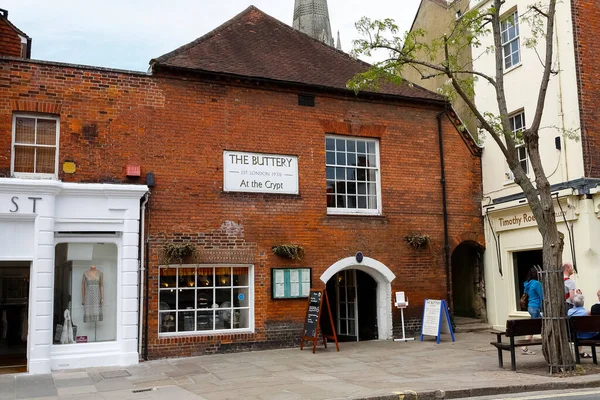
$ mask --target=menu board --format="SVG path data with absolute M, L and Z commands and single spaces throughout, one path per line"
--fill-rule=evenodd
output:
M 311 268 L 272 268 L 272 299 L 283 299 L 308 298 L 311 284 Z
M 439 333 L 440 315 L 442 302 L 440 300 L 435 300 L 427 299 L 425 303 L 422 326 L 422 334 L 424 335 L 437 336 Z
M 307 313 L 305 322 L 304 331 L 304 337 L 317 338 L 317 327 L 319 322 L 320 312 L 322 301 L 322 291 L 311 290 L 309 294 L 309 300 Z

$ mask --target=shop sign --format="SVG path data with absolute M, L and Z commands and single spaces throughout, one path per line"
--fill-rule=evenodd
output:
M 4 204 L 3 209 L 0 209 L 0 213 L 8 211 L 8 212 L 13 213 L 21 212 L 28 213 L 36 213 L 38 205 L 39 206 L 38 202 L 43 200 L 43 197 L 21 196 L 9 196 L 6 201 L 2 200 Z
M 283 194 L 298 194 L 298 156 L 230 151 L 224 151 L 223 155 L 224 169 L 224 191 L 229 192 L 245 192 L 260 193 Z
M 516 212 L 495 218 L 494 228 L 497 232 L 528 227 L 536 226 L 536 219 L 531 210 L 526 210 L 528 211 Z M 562 208 L 555 206 L 555 214 L 556 222 L 559 223 L 565 219 L 568 220 L 573 220 L 577 218 L 572 208 L 570 208 L 565 204 L 561 204 Z

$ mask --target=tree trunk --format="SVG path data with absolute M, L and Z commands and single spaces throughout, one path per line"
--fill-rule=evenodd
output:
M 575 366 L 569 342 L 564 291 L 563 273 L 561 268 L 562 262 L 563 240 L 554 221 L 554 226 L 549 226 L 543 238 L 543 267 L 542 278 L 544 295 L 542 336 L 543 340 L 542 351 L 549 368 L 549 373 L 560 373 L 574 370 Z M 554 206 L 550 210 L 544 209 L 545 221 L 555 220 L 554 215 Z

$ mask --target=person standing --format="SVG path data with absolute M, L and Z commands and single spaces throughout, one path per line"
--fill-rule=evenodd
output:
M 564 287 L 565 295 L 566 309 L 569 310 L 573 307 L 573 299 L 575 295 L 576 287 L 575 282 L 570 278 L 574 271 L 573 265 L 569 262 L 565 262 L 562 266 L 563 273 L 564 279 Z
M 591 307 L 590 314 L 593 315 L 600 315 L 600 291 L 599 289 L 597 293 L 598 301 L 598 302 Z
M 528 293 L 528 300 L 527 309 L 532 319 L 533 318 L 541 318 L 541 308 L 543 301 L 543 292 L 541 283 L 537 280 L 537 271 L 535 267 L 532 267 L 528 273 L 528 280 L 524 284 L 524 293 Z M 526 346 L 522 346 L 522 354 L 529 355 L 533 355 L 536 353 L 532 351 Z M 529 335 L 524 339 L 531 340 L 533 336 Z

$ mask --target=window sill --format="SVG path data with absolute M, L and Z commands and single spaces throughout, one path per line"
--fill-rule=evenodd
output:
M 22 179 L 33 179 L 54 180 L 58 180 L 58 179 L 57 175 L 51 174 L 45 174 L 25 173 L 12 173 L 12 177 Z
M 248 328 L 242 329 L 220 330 L 209 331 L 195 332 L 185 332 L 159 333 L 159 339 L 174 338 L 195 337 L 218 336 L 232 336 L 238 334 L 253 334 L 256 332 L 252 329 Z
M 522 66 L 522 62 L 519 63 L 504 70 L 504 73 L 505 75 L 521 67 Z

